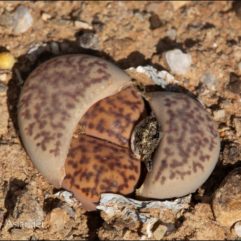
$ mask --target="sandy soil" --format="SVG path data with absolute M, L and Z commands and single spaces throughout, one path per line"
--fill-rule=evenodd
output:
M 165 239 L 214 239 L 237 238 L 233 232 L 231 227 L 218 222 L 211 208 L 213 194 L 230 171 L 240 166 L 241 159 L 241 68 L 239 64 L 241 60 L 241 19 L 235 11 L 235 5 L 231 1 L 223 2 L 193 2 L 189 1 L 171 2 L 70 2 L 66 1 L 56 2 L 21 2 L 1 1 L 0 6 L 0 15 L 12 11 L 20 4 L 29 7 L 34 20 L 31 28 L 23 34 L 15 35 L 9 26 L 0 26 L 0 50 L 9 50 L 15 57 L 17 61 L 12 71 L 1 71 L 0 78 L 0 239 L 91 239 L 89 240 L 123 238 L 117 234 L 122 234 L 104 223 L 98 212 L 87 213 L 77 204 L 69 204 L 60 197 L 57 190 L 44 179 L 33 166 L 18 137 L 18 128 L 16 120 L 16 105 L 23 82 L 34 67 L 53 56 L 64 53 L 88 53 L 101 56 L 114 62 L 124 69 L 141 65 L 151 65 L 159 70 L 168 69 L 162 54 L 166 51 L 177 47 L 192 56 L 192 65 L 190 70 L 187 74 L 180 76 L 174 75 L 178 81 L 178 85 L 191 92 L 202 102 L 218 123 L 219 131 L 222 141 L 220 160 L 211 177 L 193 196 L 191 205 L 182 218 L 177 221 L 175 232 L 168 233 Z M 130 232 L 125 239 L 136 239 L 140 237 L 138 232 Z

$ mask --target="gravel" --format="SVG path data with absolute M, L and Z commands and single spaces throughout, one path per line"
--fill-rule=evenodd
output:
M 191 55 L 183 53 L 180 49 L 173 49 L 175 50 L 171 50 L 164 53 L 164 57 L 167 64 L 171 71 L 172 72 L 176 74 L 180 74 L 182 75 L 186 74 L 189 70 L 192 63 L 192 60 Z

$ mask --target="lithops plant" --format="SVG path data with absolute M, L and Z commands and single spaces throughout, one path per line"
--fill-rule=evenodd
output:
M 64 187 L 73 192 L 87 210 L 95 210 L 95 203 L 99 198 L 99 194 L 103 192 L 116 192 L 124 194 L 132 193 L 140 175 L 140 162 L 131 153 L 129 149 L 129 139 L 133 128 L 145 109 L 142 98 L 131 85 L 130 78 L 126 73 L 107 61 L 96 57 L 85 55 L 66 55 L 54 58 L 42 64 L 31 73 L 25 83 L 20 96 L 18 108 L 18 120 L 21 137 L 26 150 L 37 169 L 56 187 Z
M 136 191 L 137 195 L 146 198 L 155 198 L 162 199 L 176 197 L 180 197 L 193 192 L 204 183 L 213 170 L 218 159 L 220 143 L 215 125 L 200 103 L 184 94 L 161 91 L 148 93 L 144 95 L 151 111 L 149 116 L 144 106 L 144 102 L 140 92 L 135 89 L 126 73 L 107 61 L 93 56 L 79 54 L 60 56 L 52 59 L 42 64 L 31 73 L 25 83 L 20 96 L 18 108 L 18 120 L 21 139 L 32 161 L 43 176 L 57 188 L 62 187 L 74 193 L 75 197 L 81 202 L 86 210 L 95 210 L 101 194 L 109 192 L 125 195 L 133 192 L 139 180 L 141 172 L 141 160 L 147 164 L 147 173 L 140 188 Z
M 163 199 L 167 198 L 180 197 L 196 191 L 207 179 L 213 170 L 218 160 L 220 146 L 220 142 L 217 129 L 208 112 L 203 108 L 201 104 L 192 98 L 182 93 L 162 92 L 153 92 L 148 95 L 148 100 L 151 108 L 156 118 L 159 125 L 159 134 L 161 138 L 153 157 L 151 171 L 147 173 L 143 184 L 137 191 L 137 195 L 144 197 Z M 136 129 L 133 134 L 136 135 L 137 131 Z

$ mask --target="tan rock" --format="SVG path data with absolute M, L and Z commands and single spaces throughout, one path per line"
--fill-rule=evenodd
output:
M 64 229 L 64 228 L 66 224 L 69 220 L 70 218 L 66 211 L 63 209 L 59 208 L 55 208 L 50 214 L 49 220 L 50 228 L 50 232 L 58 232 L 60 230 Z
M 38 201 L 36 200 L 36 196 L 32 193 L 28 191 L 26 187 L 22 187 L 22 189 L 20 190 L 15 191 L 16 198 L 16 202 L 15 207 L 14 207 L 12 216 L 8 219 L 7 226 L 8 229 L 12 228 L 21 229 L 34 229 L 39 228 L 39 229 L 43 228 L 43 224 L 44 214 L 42 207 L 42 204 Z M 20 185 L 24 185 L 23 183 Z
M 241 180 L 241 168 L 237 168 L 228 175 L 220 186 L 218 190 L 216 192 L 213 199 L 212 206 L 216 220 L 222 225 L 231 227 L 234 223 L 240 220 L 241 220 L 241 184 L 240 186 Z
M 178 228 L 176 232 L 170 233 L 167 237 L 168 240 L 179 239 L 186 239 L 187 237 L 191 237 L 188 239 L 195 240 L 221 240 L 225 239 L 226 235 L 226 232 L 224 228 L 217 224 L 214 219 L 212 211 L 210 205 L 206 203 L 201 203 L 203 204 L 197 204 L 191 212 L 188 212 L 184 215 L 185 217 L 183 224 Z

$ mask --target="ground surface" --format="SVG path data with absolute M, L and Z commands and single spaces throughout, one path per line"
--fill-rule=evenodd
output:
M 193 195 L 191 206 L 177 226 L 177 230 L 167 235 L 167 239 L 177 238 L 194 239 L 213 239 L 236 238 L 235 234 L 230 231 L 231 227 L 217 221 L 211 208 L 212 196 L 228 173 L 235 168 L 241 166 L 241 68 L 239 64 L 241 60 L 241 20 L 235 12 L 231 1 L 223 2 L 143 2 L 52 2 L 19 2 L 1 1 L 0 6 L 0 14 L 13 11 L 20 4 L 29 7 L 34 20 L 31 28 L 23 34 L 14 35 L 9 26 L 0 26 L 0 48 L 9 50 L 17 59 L 15 67 L 21 75 L 23 81 L 35 66 L 50 57 L 60 53 L 77 52 L 88 52 L 103 56 L 115 62 L 124 69 L 130 67 L 149 64 L 160 70 L 168 68 L 163 59 L 162 53 L 173 48 L 179 48 L 192 56 L 192 65 L 190 70 L 187 74 L 180 76 L 174 75 L 180 86 L 196 95 L 212 114 L 218 125 L 222 143 L 220 161 L 211 177 L 199 191 Z M 106 226 L 101 220 L 98 213 L 86 213 L 77 205 L 70 205 L 57 196 L 58 191 L 48 184 L 33 166 L 23 148 L 18 136 L 18 128 L 16 122 L 16 105 L 22 83 L 16 71 L 2 71 L 0 77 L 0 239 L 103 239 L 120 238 L 111 227 Z M 138 238 L 138 233 L 133 232 L 127 238 Z M 31 55 L 25 56 L 32 49 Z

